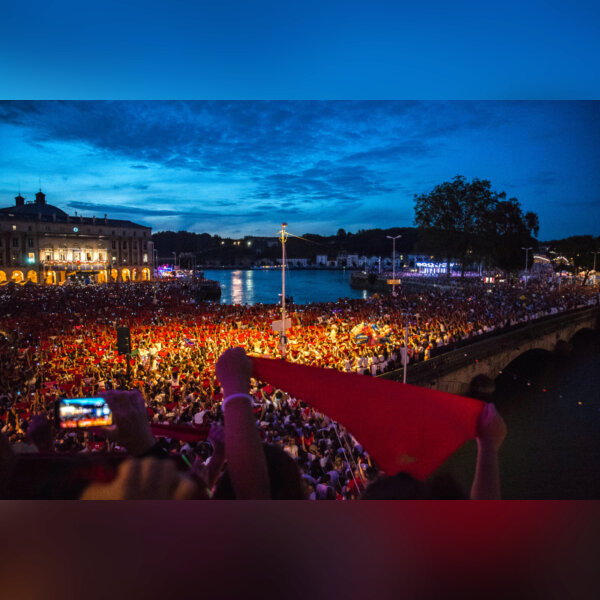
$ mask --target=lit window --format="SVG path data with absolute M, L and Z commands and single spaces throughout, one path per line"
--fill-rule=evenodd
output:
M 12 225 L 13 232 L 14 231 L 17 229 L 16 225 Z
M 29 252 L 27 261 L 29 264 L 33 264 L 35 261 L 35 253 L 33 252 Z

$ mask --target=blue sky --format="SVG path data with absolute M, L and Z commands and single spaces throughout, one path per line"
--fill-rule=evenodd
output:
M 27 200 L 33 200 L 40 181 L 48 201 L 72 213 L 130 219 L 150 226 L 155 230 L 186 230 L 236 237 L 246 235 L 274 235 L 282 221 L 290 223 L 290 232 L 332 234 L 342 227 L 351 232 L 363 228 L 413 225 L 413 195 L 430 191 L 437 184 L 458 174 L 491 180 L 493 188 L 521 201 L 524 210 L 539 213 L 541 240 L 580 234 L 599 234 L 600 223 L 600 102 L 246 101 L 4 101 L 0 105 L 0 205 L 9 206 L 19 189 Z
M 3 0 L 0 15 L 0 97 L 22 99 L 342 99 L 564 99 L 597 98 L 600 86 L 597 65 L 600 42 L 598 34 L 597 3 L 590 0 L 419 0 L 147 0 L 26 0 Z

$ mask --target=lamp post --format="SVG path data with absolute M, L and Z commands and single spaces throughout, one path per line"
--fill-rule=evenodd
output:
M 407 380 L 408 353 L 408 311 L 405 314 L 405 323 L 404 342 L 404 346 L 402 350 L 403 375 L 403 383 L 406 384 Z
M 525 287 L 527 286 L 528 270 L 528 254 L 529 250 L 532 250 L 532 247 L 526 247 L 528 248 L 522 247 L 521 249 L 526 251 L 525 273 Z
M 392 288 L 392 294 L 395 298 L 396 295 L 395 290 L 395 243 L 396 239 L 403 237 L 400 235 L 396 235 L 398 236 L 385 236 L 389 239 L 392 239 L 393 243 L 393 261 L 392 268 L 393 266 Z
M 171 253 L 175 256 L 174 257 L 173 271 L 175 271 L 176 267 L 177 256 L 177 252 L 175 251 Z
M 282 307 L 281 311 L 282 317 L 282 321 L 280 339 L 280 348 L 283 358 L 286 359 L 286 352 L 287 342 L 285 334 L 286 330 L 286 308 L 285 285 L 285 266 L 286 268 L 285 244 L 287 237 L 285 229 L 287 227 L 287 223 L 282 223 L 282 230 L 280 230 L 282 247 Z

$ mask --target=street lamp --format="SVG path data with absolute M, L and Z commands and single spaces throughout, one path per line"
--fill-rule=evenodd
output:
M 175 251 L 171 253 L 174 255 L 174 262 L 173 269 L 175 272 L 176 267 L 177 257 L 177 252 Z
M 287 235 L 286 231 L 287 223 L 282 223 L 282 229 L 280 232 L 281 236 L 280 238 L 282 245 L 282 300 L 281 311 L 282 317 L 281 324 L 280 345 L 280 349 L 283 359 L 286 359 L 287 342 L 286 335 L 286 308 L 285 285 L 285 272 L 286 262 L 285 243 L 287 239 Z
M 528 248 L 522 247 L 521 249 L 526 251 L 525 273 L 525 287 L 527 286 L 528 270 L 528 252 L 534 248 L 530 247 L 526 247 Z
M 395 243 L 396 239 L 403 237 L 400 235 L 396 235 L 398 236 L 385 236 L 389 239 L 392 239 L 393 243 L 393 268 L 392 289 L 392 295 L 396 297 L 395 288 Z

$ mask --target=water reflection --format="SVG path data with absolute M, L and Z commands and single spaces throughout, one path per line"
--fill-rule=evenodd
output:
M 244 299 L 242 279 L 242 270 L 231 271 L 231 288 L 230 293 L 231 303 L 235 304 L 239 304 L 243 303 Z
M 245 272 L 246 278 L 246 284 L 245 288 L 246 296 L 245 302 L 248 304 L 255 304 L 254 295 L 254 271 L 250 270 Z

